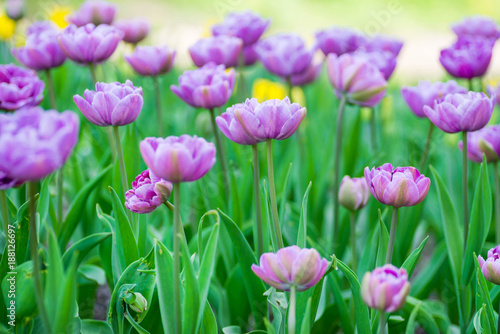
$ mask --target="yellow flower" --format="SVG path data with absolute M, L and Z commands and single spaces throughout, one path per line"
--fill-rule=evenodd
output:
M 286 92 L 285 87 L 283 84 L 270 81 L 266 79 L 258 79 L 254 81 L 252 89 L 252 96 L 256 98 L 260 102 L 262 102 L 271 99 L 282 99 L 286 96 Z
M 10 39 L 14 35 L 15 31 L 16 24 L 14 20 L 10 19 L 4 12 L 0 13 L 0 38 L 6 40 Z
M 49 15 L 50 20 L 54 22 L 59 28 L 65 28 L 69 24 L 66 20 L 66 16 L 70 14 L 71 10 L 67 7 L 56 7 Z
M 292 93 L 291 102 L 296 103 L 298 103 L 300 106 L 305 107 L 306 105 L 306 100 L 305 95 L 301 87 L 297 86 L 296 86 L 292 88 Z

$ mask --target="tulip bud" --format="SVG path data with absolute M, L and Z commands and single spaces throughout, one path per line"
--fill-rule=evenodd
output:
M 147 301 L 141 293 L 136 293 L 129 291 L 128 291 L 123 298 L 123 301 L 134 311 L 138 313 L 142 313 L 147 310 Z
M 137 176 L 132 183 L 133 188 L 127 191 L 125 195 L 126 200 L 125 205 L 130 211 L 141 214 L 153 212 L 157 207 L 166 202 L 170 196 L 172 189 L 172 184 L 156 176 L 148 169 Z
M 467 154 L 469 159 L 479 163 L 483 161 L 483 154 L 485 155 L 488 162 L 496 162 L 500 160 L 500 125 L 491 125 L 477 131 L 467 133 Z M 461 140 L 458 145 L 461 151 L 463 148 L 463 144 Z
M 479 265 L 484 276 L 487 280 L 497 285 L 500 285 L 500 245 L 497 246 L 489 250 L 487 256 L 488 254 L 486 261 L 479 254 L 478 259 Z
M 9 18 L 15 21 L 17 21 L 23 18 L 24 17 L 25 9 L 25 5 L 23 0 L 7 0 L 6 3 L 6 13 Z
M 357 178 L 351 178 L 345 175 L 342 180 L 339 189 L 339 202 L 342 206 L 351 211 L 356 211 L 362 208 L 366 205 L 369 198 L 370 194 L 366 181 L 365 177 Z

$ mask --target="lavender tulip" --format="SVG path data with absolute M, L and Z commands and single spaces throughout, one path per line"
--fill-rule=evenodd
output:
M 32 106 L 37 105 L 41 102 L 43 98 L 44 82 L 38 78 L 35 71 L 22 68 L 11 64 L 0 65 L 0 109 L 11 111 L 18 109 L 25 106 Z
M 315 64 L 311 62 L 311 64 L 302 72 L 298 74 L 292 75 L 290 78 L 290 82 L 292 86 L 304 86 L 315 81 L 318 77 L 321 71 L 322 67 L 322 63 Z
M 20 186 L 24 183 L 23 181 L 19 181 L 8 176 L 9 175 L 5 172 L 0 171 L 0 190 L 6 190 L 11 188 Z
M 486 260 L 480 255 L 478 256 L 478 260 L 481 271 L 486 279 L 493 284 L 500 285 L 500 245 L 496 246 L 488 251 Z
M 213 26 L 212 31 L 214 36 L 224 35 L 237 37 L 242 39 L 245 46 L 251 45 L 257 42 L 261 36 L 270 24 L 270 20 L 263 19 L 260 15 L 248 10 L 241 12 L 234 12 L 227 15 L 222 23 Z
M 458 23 L 452 25 L 452 29 L 459 38 L 464 36 L 481 37 L 488 38 L 496 40 L 500 37 L 500 28 L 494 20 L 487 16 L 475 15 L 476 16 L 466 17 Z
M 297 291 L 304 291 L 316 285 L 321 279 L 325 273 L 328 267 L 328 261 L 324 258 L 314 249 L 300 248 L 296 246 L 290 246 L 278 250 L 277 253 L 266 253 L 261 255 L 259 266 L 252 264 L 251 268 L 256 275 L 265 282 L 279 290 L 289 291 L 293 285 Z
M 28 35 L 25 46 L 10 49 L 13 55 L 20 63 L 29 68 L 38 71 L 43 70 L 47 70 L 62 65 L 66 59 L 66 56 L 62 50 L 57 40 L 59 33 L 56 29 L 51 30 L 47 30 L 37 33 L 33 33 Z
M 38 34 L 46 31 L 51 30 L 59 31 L 59 28 L 51 21 L 37 21 L 32 24 L 26 28 L 26 34 L 29 38 L 29 35 L 34 34 Z
M 340 185 L 338 198 L 339 198 L 340 205 L 351 211 L 356 211 L 364 207 L 367 203 L 369 199 L 370 192 L 365 177 L 357 178 L 352 178 L 347 175 L 343 177 Z
M 6 13 L 9 18 L 15 21 L 18 21 L 24 17 L 25 11 L 25 1 L 23 0 L 6 0 L 5 6 L 6 8 Z
M 92 123 L 98 126 L 122 126 L 132 123 L 138 116 L 141 111 L 143 104 L 142 88 L 134 87 L 132 82 L 128 80 L 123 84 L 117 82 L 111 83 L 96 83 L 95 87 L 96 91 L 85 90 L 84 97 L 77 95 L 73 97 L 75 103 L 86 118 Z
M 16 180 L 16 183 L 39 180 L 50 174 L 62 166 L 71 153 L 78 139 L 79 121 L 75 113 L 68 111 L 61 113 L 54 110 L 45 111 L 39 107 L 26 107 L 12 114 L 0 114 L 0 173 L 4 179 Z
M 467 155 L 470 160 L 480 163 L 483 161 L 483 154 L 485 155 L 488 162 L 498 162 L 500 159 L 500 125 L 489 125 L 477 131 L 467 133 Z M 458 144 L 461 151 L 463 148 L 463 144 L 461 140 Z
M 443 99 L 434 102 L 434 106 L 424 106 L 424 112 L 429 119 L 439 128 L 444 132 L 451 133 L 476 131 L 484 127 L 490 119 L 494 108 L 494 97 L 489 98 L 483 93 L 469 92 L 465 94 L 458 93 L 446 95 Z
M 365 59 L 366 61 L 375 65 L 383 75 L 386 81 L 390 78 L 397 64 L 396 55 L 391 52 L 387 51 L 369 51 L 358 50 L 355 54 L 361 58 Z
M 179 78 L 179 86 L 171 85 L 171 90 L 186 103 L 194 107 L 201 107 L 207 109 L 211 109 L 223 106 L 228 100 L 232 94 L 235 81 L 235 73 L 234 69 L 226 70 L 224 65 L 216 65 L 213 63 L 209 63 L 198 69 L 185 71 Z
M 366 166 L 364 173 L 371 194 L 381 203 L 397 208 L 405 206 L 413 206 L 418 204 L 423 201 L 427 194 L 430 186 L 430 179 L 426 177 L 413 167 L 398 167 L 394 168 L 389 162 L 379 167 L 371 170 Z
M 371 272 L 367 272 L 362 279 L 361 288 L 361 294 L 364 301 L 370 307 L 385 312 L 393 312 L 403 308 L 410 290 L 410 285 L 407 272 L 404 268 L 398 268 L 390 264 L 387 264 L 382 267 L 377 268 Z
M 132 183 L 132 189 L 127 191 L 125 194 L 126 201 L 125 206 L 133 212 L 142 214 L 151 212 L 168 200 L 172 191 L 172 183 L 169 182 L 157 177 L 148 169 L 137 176 Z
M 258 59 L 258 55 L 256 51 L 255 50 L 257 43 L 254 44 L 246 46 L 244 46 L 242 50 L 243 62 L 245 66 L 253 65 Z
M 427 80 L 423 81 L 420 81 L 417 86 L 409 87 L 411 86 L 405 86 L 401 88 L 401 94 L 403 98 L 408 105 L 411 111 L 418 117 L 426 117 L 424 110 L 424 106 L 433 106 L 435 101 L 439 100 L 447 94 L 460 93 L 467 93 L 467 91 L 464 87 L 460 86 L 453 80 L 445 82 L 436 82 L 432 83 Z
M 282 33 L 267 38 L 259 42 L 256 47 L 256 51 L 259 59 L 267 70 L 272 73 L 286 78 L 302 72 L 310 65 L 314 51 L 307 49 L 304 41 L 299 35 Z
M 171 50 L 166 46 L 137 46 L 132 54 L 123 56 L 125 59 L 137 73 L 143 76 L 155 76 L 169 72 L 173 65 L 176 53 L 177 52 Z
M 380 35 L 371 36 L 365 40 L 365 41 L 362 45 L 362 49 L 363 49 L 369 52 L 378 51 L 387 51 L 392 53 L 396 57 L 398 56 L 403 46 L 403 42 L 393 37 L 379 34 Z
M 269 100 L 259 104 L 255 98 L 247 99 L 245 103 L 237 104 L 227 109 L 226 112 L 216 118 L 217 124 L 222 133 L 232 141 L 244 145 L 253 145 L 270 139 L 283 140 L 288 138 L 295 132 L 307 113 L 306 108 L 302 108 L 298 103 L 291 103 L 288 97 L 282 100 L 277 99 Z
M 331 83 L 338 97 L 345 95 L 348 103 L 355 104 L 368 107 L 372 107 L 379 103 L 385 94 L 387 83 L 380 71 L 376 66 L 362 57 L 355 54 L 345 54 L 339 57 L 334 54 L 329 54 L 327 62 L 328 75 Z
M 173 183 L 188 182 L 196 181 L 205 175 L 212 167 L 215 163 L 216 159 L 216 153 L 215 146 L 204 139 L 196 136 L 183 135 L 179 137 L 171 136 L 164 139 L 149 137 L 140 142 L 140 148 L 142 156 L 146 164 L 153 173 L 158 176 Z
M 338 27 L 334 26 L 316 33 L 316 40 L 318 46 L 326 56 L 329 54 L 333 53 L 339 56 L 345 53 L 350 53 L 355 51 L 366 42 L 366 37 L 359 31 L 350 28 Z
M 110 2 L 99 0 L 86 0 L 81 6 L 78 10 L 71 15 L 67 17 L 68 21 L 73 24 L 79 27 L 84 26 L 90 23 L 95 25 L 106 24 L 111 24 L 113 20 L 116 13 L 116 6 Z
M 194 63 L 197 67 L 201 67 L 210 62 L 220 65 L 221 64 L 227 67 L 234 67 L 238 65 L 239 56 L 242 50 L 243 44 L 242 40 L 240 38 L 223 35 L 220 36 L 203 38 L 199 40 L 189 48 L 190 55 Z
M 108 59 L 113 53 L 123 37 L 123 33 L 114 27 L 103 24 L 96 27 L 94 24 L 88 24 L 79 28 L 74 25 L 68 26 L 59 37 L 59 43 L 66 56 L 75 62 L 83 64 L 94 63 L 99 63 Z
M 490 97 L 495 96 L 496 100 L 495 101 L 497 105 L 500 105 L 500 86 L 498 83 L 494 85 L 490 84 L 486 85 L 486 90 L 488 94 Z
M 475 77 L 483 76 L 486 72 L 490 63 L 494 42 L 490 39 L 478 37 L 470 37 L 466 36 L 458 39 L 458 41 L 448 48 L 441 51 L 441 54 L 439 60 L 448 73 L 454 77 L 458 78 L 471 79 Z
M 129 43 L 134 44 L 138 43 L 146 38 L 150 30 L 150 23 L 146 19 L 138 18 L 131 18 L 133 19 L 120 20 L 116 21 L 113 25 L 120 30 L 124 34 L 123 41 Z

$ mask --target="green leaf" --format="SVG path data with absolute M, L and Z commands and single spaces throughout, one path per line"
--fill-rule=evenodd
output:
M 77 298 L 76 283 L 77 255 L 75 255 L 71 261 L 70 265 L 64 276 L 63 284 L 59 287 L 60 291 L 57 297 L 57 312 L 55 312 L 55 319 L 52 327 L 53 333 L 64 333 L 67 329 L 68 324 L 77 316 L 77 309 L 76 296 Z M 46 296 L 46 298 L 53 298 L 53 296 Z
M 205 304 L 202 325 L 201 329 L 201 333 L 203 334 L 207 334 L 218 333 L 218 328 L 216 319 L 213 311 L 208 301 Z
M 312 297 L 308 298 L 307 305 L 305 311 L 304 320 L 301 327 L 300 334 L 309 334 L 311 329 L 311 305 Z
M 290 163 L 289 166 L 285 179 L 283 186 L 282 191 L 280 198 L 279 215 L 279 220 L 282 230 L 285 217 L 286 207 L 286 198 L 289 191 L 289 184 L 290 176 L 292 168 L 292 163 Z
M 419 300 L 408 295 L 405 305 L 402 310 L 408 314 L 413 314 L 414 309 L 418 307 L 418 309 L 416 317 L 416 321 L 424 328 L 426 333 L 433 334 L 440 334 L 439 328 L 436 323 L 431 313 L 427 309 L 423 303 Z
M 435 248 L 432 256 L 429 260 L 427 265 L 418 273 L 417 277 L 413 280 L 411 288 L 411 295 L 418 298 L 428 290 L 433 289 L 433 281 L 437 276 L 437 274 L 442 267 L 447 256 L 446 252 L 446 248 L 445 241 L 441 241 Z
M 57 303 L 59 294 L 62 293 L 61 288 L 64 281 L 64 272 L 62 259 L 56 237 L 52 229 L 49 226 L 48 231 L 48 251 L 47 268 L 48 266 L 47 275 L 47 280 L 45 286 L 45 305 L 47 310 L 54 310 L 58 307 Z M 49 321 L 54 319 L 49 317 Z M 53 325 L 52 320 L 50 325 Z
M 160 241 L 156 240 L 155 251 L 156 280 L 161 315 L 162 322 L 165 333 L 174 334 L 175 330 L 174 323 L 175 325 L 174 308 L 173 302 L 174 297 L 173 284 L 173 260 L 169 251 Z
M 112 233 L 97 233 L 92 235 L 91 235 L 80 240 L 71 246 L 64 254 L 62 258 L 65 267 L 68 267 L 75 253 L 77 255 L 77 267 L 81 262 L 92 249 L 111 236 L 112 236 Z
M 415 306 L 411 312 L 408 321 L 406 328 L 406 334 L 414 334 L 416 331 L 416 324 L 417 326 L 416 319 L 420 309 L 421 304 L 420 300 Z
M 84 319 L 82 320 L 81 321 L 81 334 L 113 334 L 112 330 L 108 323 L 104 321 L 93 320 L 89 319 Z
M 410 279 L 413 272 L 415 268 L 423 250 L 429 238 L 429 236 L 427 236 L 421 243 L 408 257 L 404 262 L 402 265 L 403 269 L 404 267 L 408 273 L 408 279 Z
M 195 333 L 199 310 L 200 308 L 200 299 L 198 286 L 193 266 L 185 240 L 181 240 L 182 261 L 184 270 L 183 269 L 184 283 L 183 313 L 182 322 L 182 332 L 185 334 L 191 334 Z
M 477 256 L 474 252 L 473 255 L 476 268 L 477 289 L 476 289 L 478 300 L 477 305 L 483 304 L 485 309 L 485 314 L 487 321 L 487 323 L 482 322 L 483 326 L 485 326 L 489 329 L 488 333 L 494 333 L 496 330 L 496 323 L 494 314 L 494 311 L 490 297 L 488 286 L 480 267 Z
M 271 287 L 270 289 L 266 291 L 265 295 L 269 296 L 267 299 L 272 310 L 273 317 L 273 321 L 271 325 L 273 333 L 284 333 L 286 315 L 286 311 L 288 307 L 288 303 L 287 298 L 284 292 L 277 292 L 275 288 Z
M 50 198 L 49 185 L 52 179 L 52 174 L 51 174 L 45 178 L 42 183 L 40 191 L 40 195 L 37 206 L 37 211 L 40 215 L 41 222 L 46 222 L 49 209 Z
M 307 188 L 303 197 L 302 204 L 302 208 L 300 214 L 299 226 L 298 231 L 297 242 L 297 246 L 301 248 L 305 248 L 306 246 L 307 230 L 307 206 L 309 193 L 313 182 L 309 182 L 309 184 Z
M 338 312 L 341 321 L 340 324 L 344 334 L 354 334 L 354 330 L 353 326 L 352 321 L 353 320 L 350 315 L 346 304 L 342 295 L 342 291 L 338 283 L 339 279 L 337 272 L 332 272 L 332 274 L 327 277 L 327 282 L 329 282 L 332 290 L 333 296 Z
M 379 245 L 377 255 L 376 266 L 379 267 L 384 265 L 387 252 L 389 237 L 389 233 L 385 224 L 383 220 L 381 210 L 379 209 L 378 208 L 379 224 L 380 229 L 379 234 Z M 388 211 L 383 211 L 386 212 Z

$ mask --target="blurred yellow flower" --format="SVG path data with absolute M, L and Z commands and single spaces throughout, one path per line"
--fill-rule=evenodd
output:
M 210 37 L 212 36 L 212 30 L 211 30 L 213 25 L 217 23 L 219 23 L 219 21 L 215 19 L 210 19 L 206 22 L 202 35 L 203 38 Z
M 293 99 L 291 99 L 291 102 L 298 103 L 301 107 L 305 107 L 306 105 L 306 100 L 305 95 L 301 87 L 300 87 L 297 86 L 292 88 L 292 95 Z
M 285 87 L 283 84 L 275 82 L 265 79 L 256 79 L 253 84 L 252 91 L 252 96 L 256 98 L 260 102 L 262 102 L 271 99 L 282 99 L 286 96 L 286 92 Z
M 394 113 L 393 100 L 392 96 L 387 96 L 385 97 L 384 97 L 381 103 L 381 112 L 382 118 L 385 122 L 393 118 Z
M 14 20 L 10 19 L 4 12 L 0 13 L 0 38 L 6 40 L 10 39 L 14 35 L 15 31 L 16 24 Z
M 70 14 L 71 12 L 70 8 L 66 7 L 56 7 L 49 15 L 49 19 L 55 23 L 59 28 L 65 28 L 69 24 L 66 20 L 66 16 Z

